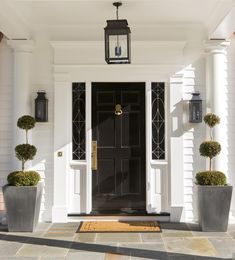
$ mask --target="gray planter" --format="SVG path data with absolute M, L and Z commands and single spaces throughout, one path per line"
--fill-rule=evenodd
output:
M 7 212 L 8 222 L 8 230 L 15 232 L 33 232 L 35 229 L 38 222 L 42 193 L 43 187 L 43 183 L 39 182 L 36 186 L 18 186 L 20 187 L 5 185 L 3 188 L 3 192 L 5 204 Z
M 226 232 L 227 230 L 228 222 L 230 207 L 232 192 L 233 187 L 229 185 L 227 186 L 203 186 L 197 185 L 198 195 L 198 212 L 199 224 L 202 230 L 202 231 L 221 232 Z

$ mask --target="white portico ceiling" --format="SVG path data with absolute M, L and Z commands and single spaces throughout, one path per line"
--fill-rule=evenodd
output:
M 106 20 L 115 18 L 115 9 L 112 5 L 113 1 L 109 0 L 0 0 L 0 29 L 10 38 L 34 38 L 39 34 L 43 34 L 51 40 L 103 40 L 103 29 L 106 24 Z M 121 18 L 127 19 L 132 31 L 132 38 L 136 40 L 153 40 L 186 39 L 191 35 L 199 33 L 204 38 L 209 37 L 209 33 L 213 32 L 232 7 L 234 0 L 124 0 L 119 13 Z

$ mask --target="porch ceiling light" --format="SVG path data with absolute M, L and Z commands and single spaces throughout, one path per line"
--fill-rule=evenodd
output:
M 131 32 L 126 19 L 123 19 L 119 20 L 118 13 L 118 8 L 123 4 L 120 2 L 114 2 L 113 4 L 116 8 L 116 20 L 107 20 L 107 25 L 104 29 L 105 33 L 105 59 L 108 64 L 124 64 L 131 63 Z

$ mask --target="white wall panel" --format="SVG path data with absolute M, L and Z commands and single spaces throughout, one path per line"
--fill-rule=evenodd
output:
M 10 172 L 12 170 L 12 166 L 11 162 L 13 157 L 13 147 L 12 142 L 13 142 L 12 119 L 12 101 L 13 79 L 13 54 L 11 48 L 7 45 L 4 39 L 0 44 L 0 188 L 6 184 L 6 180 L 7 176 Z M 2 193 L 2 189 L 0 192 L 0 222 L 5 213 L 3 200 Z
M 228 178 L 228 182 L 231 183 L 235 188 L 235 173 L 234 175 L 235 169 L 235 159 L 234 161 L 235 155 L 235 141 L 234 143 L 235 137 L 235 41 L 233 38 L 231 42 L 231 43 L 227 50 L 227 69 L 228 67 L 227 74 L 227 114 L 228 118 L 227 123 L 228 145 L 227 150 L 228 148 L 228 163 L 227 167 L 228 171 L 227 174 Z M 231 206 L 231 210 L 233 214 L 233 218 L 235 215 L 235 192 L 233 191 L 232 201 Z

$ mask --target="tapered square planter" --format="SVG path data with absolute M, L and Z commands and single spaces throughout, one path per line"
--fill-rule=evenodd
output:
M 36 186 L 13 186 L 5 185 L 3 188 L 3 192 L 5 204 L 7 212 L 8 222 L 8 230 L 11 232 L 33 232 L 35 229 L 38 222 L 40 209 L 41 200 L 43 187 L 43 183 L 39 182 Z
M 203 186 L 197 185 L 198 201 L 198 212 L 199 224 L 202 230 L 202 231 L 221 232 L 225 232 L 227 231 L 229 215 L 231 201 L 232 191 L 233 187 L 229 185 L 227 186 Z

